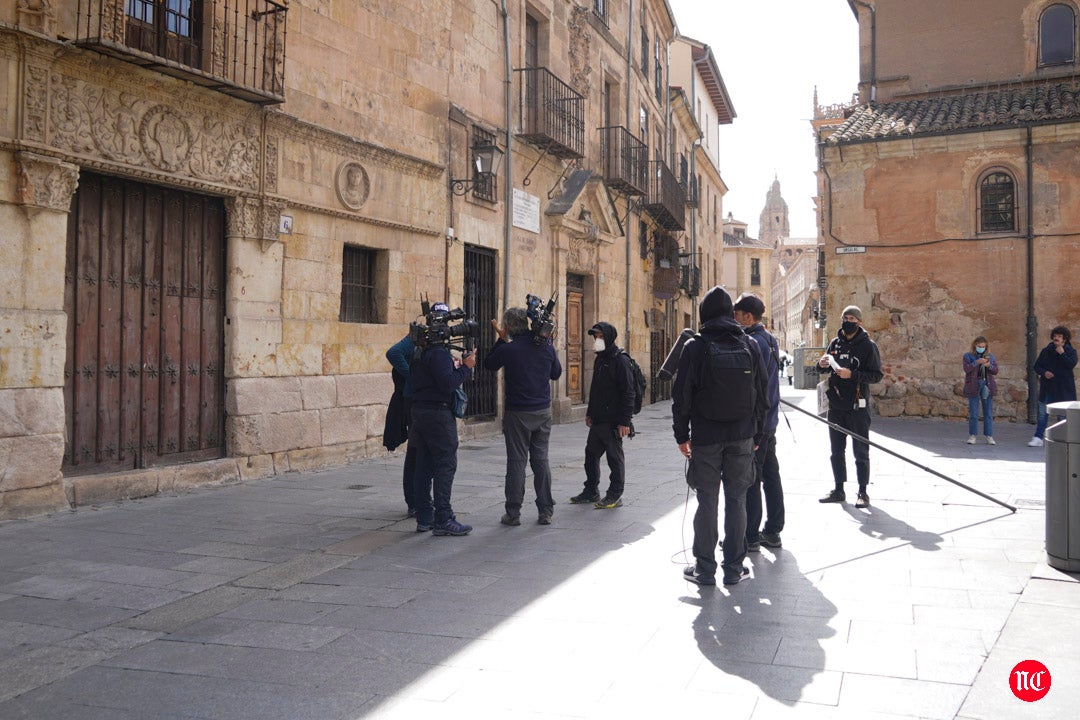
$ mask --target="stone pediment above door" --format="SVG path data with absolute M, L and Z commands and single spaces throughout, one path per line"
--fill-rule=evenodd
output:
M 624 232 L 620 218 L 611 196 L 601 176 L 589 170 L 574 170 L 566 179 L 562 186 L 562 192 L 551 200 L 545 212 L 552 225 L 561 227 L 572 237 L 576 236 L 586 241 L 610 243 L 623 236 Z

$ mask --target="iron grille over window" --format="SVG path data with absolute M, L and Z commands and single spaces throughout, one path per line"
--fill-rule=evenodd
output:
M 495 253 L 487 249 L 466 245 L 464 255 L 464 296 L 463 309 L 468 317 L 481 318 L 498 318 L 496 257 Z M 468 418 L 491 417 L 497 415 L 497 373 L 484 370 L 481 352 L 475 369 L 463 384 L 469 399 L 466 414 Z M 481 322 L 478 348 L 490 348 L 495 342 L 494 331 L 489 322 Z
M 122 59 L 257 103 L 269 104 L 283 102 L 287 5 L 281 0 L 78 0 L 76 8 L 76 43 Z
M 593 13 L 606 24 L 606 10 L 607 0 L 593 0 Z
M 1039 66 L 1069 64 L 1075 62 L 1075 36 L 1076 30 L 1074 9 L 1064 4 L 1049 5 L 1042 13 L 1039 22 Z
M 343 322 L 366 323 L 377 322 L 376 289 L 376 250 L 345 245 L 343 256 L 341 303 L 339 319 Z
M 496 202 L 497 196 L 497 178 L 494 172 L 481 172 L 478 168 L 475 148 L 485 146 L 489 147 L 496 144 L 496 138 L 494 134 L 474 125 L 472 135 L 472 147 L 474 148 L 472 156 L 472 176 L 474 183 L 472 188 L 473 196 L 491 202 Z
M 979 206 L 980 232 L 1007 232 L 1016 230 L 1015 183 L 1009 174 L 1002 172 L 995 172 L 988 175 L 981 181 L 979 191 Z

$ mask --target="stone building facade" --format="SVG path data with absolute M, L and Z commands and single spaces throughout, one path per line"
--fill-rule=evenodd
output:
M 658 283 L 653 254 L 685 247 L 687 194 L 672 168 L 697 137 L 672 121 L 668 51 L 676 23 L 665 0 L 493 2 L 486 0 L 423 0 L 378 5 L 290 0 L 206 0 L 181 10 L 161 0 L 80 0 L 66 4 L 18 1 L 0 6 L 0 463 L 0 518 L 344 463 L 381 452 L 382 425 L 392 386 L 383 354 L 418 316 L 421 295 L 459 305 L 480 321 L 482 347 L 493 341 L 486 321 L 530 294 L 559 293 L 557 347 L 567 372 L 554 387 L 556 417 L 579 417 L 592 370 L 583 330 L 601 318 L 619 326 L 621 343 L 647 366 L 651 348 L 648 321 Z M 471 415 L 461 427 L 465 435 L 497 432 L 501 401 L 496 376 L 479 369 L 469 385 Z M 479 157 L 494 155 L 493 170 L 476 169 Z
M 774 323 L 776 309 L 772 305 L 772 276 L 770 269 L 773 247 L 772 243 L 750 237 L 747 232 L 747 223 L 734 219 L 730 213 L 723 222 L 724 238 L 724 254 L 721 260 L 722 276 L 722 284 L 734 299 L 745 292 L 759 296 L 766 305 L 766 310 L 762 320 L 766 327 L 771 327 Z
M 1080 259 L 1080 185 L 1075 160 L 1080 150 L 1080 76 L 1076 3 L 1039 0 L 939 3 L 892 0 L 849 1 L 860 28 L 860 100 L 838 127 L 830 125 L 819 131 L 819 211 L 830 309 L 857 303 L 881 351 L 886 379 L 874 388 L 881 415 L 964 417 L 961 357 L 976 336 L 985 335 L 1001 367 L 995 414 L 1016 421 L 1033 420 L 1035 396 L 1030 366 L 1055 324 L 1076 327 L 1077 290 L 1061 273 Z

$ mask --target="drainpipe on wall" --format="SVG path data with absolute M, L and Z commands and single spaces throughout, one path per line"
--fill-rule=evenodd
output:
M 1027 408 L 1029 424 L 1036 422 L 1038 407 L 1038 381 L 1033 368 L 1037 355 L 1037 343 L 1038 325 L 1034 305 L 1034 274 L 1033 270 L 1034 252 L 1033 209 L 1033 163 L 1032 130 L 1030 124 L 1026 129 L 1025 159 L 1026 163 L 1026 202 L 1027 206 L 1026 239 L 1027 275 L 1026 355 L 1027 359 L 1028 395 Z
M 505 84 L 504 111 L 506 157 L 504 192 L 504 219 L 503 278 L 503 303 L 505 308 L 509 302 L 510 272 L 510 254 L 512 230 L 513 192 L 512 159 L 513 155 L 511 146 L 512 136 L 511 124 L 512 120 L 512 73 L 510 51 L 510 31 L 506 0 L 502 0 L 501 7 L 504 35 Z

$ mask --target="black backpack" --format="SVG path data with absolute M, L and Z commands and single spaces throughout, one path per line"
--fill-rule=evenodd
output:
M 619 354 L 625 356 L 629 361 L 634 381 L 634 387 L 635 393 L 633 414 L 638 414 L 642 407 L 645 393 L 647 386 L 647 380 L 643 372 L 638 364 L 628 353 L 625 349 L 621 349 Z
M 694 409 L 697 414 L 708 420 L 716 422 L 737 422 L 753 416 L 757 399 L 756 369 L 750 337 L 743 335 L 737 336 L 731 335 L 705 340 L 699 335 L 694 339 L 704 343 L 697 376 L 697 392 L 695 396 Z

